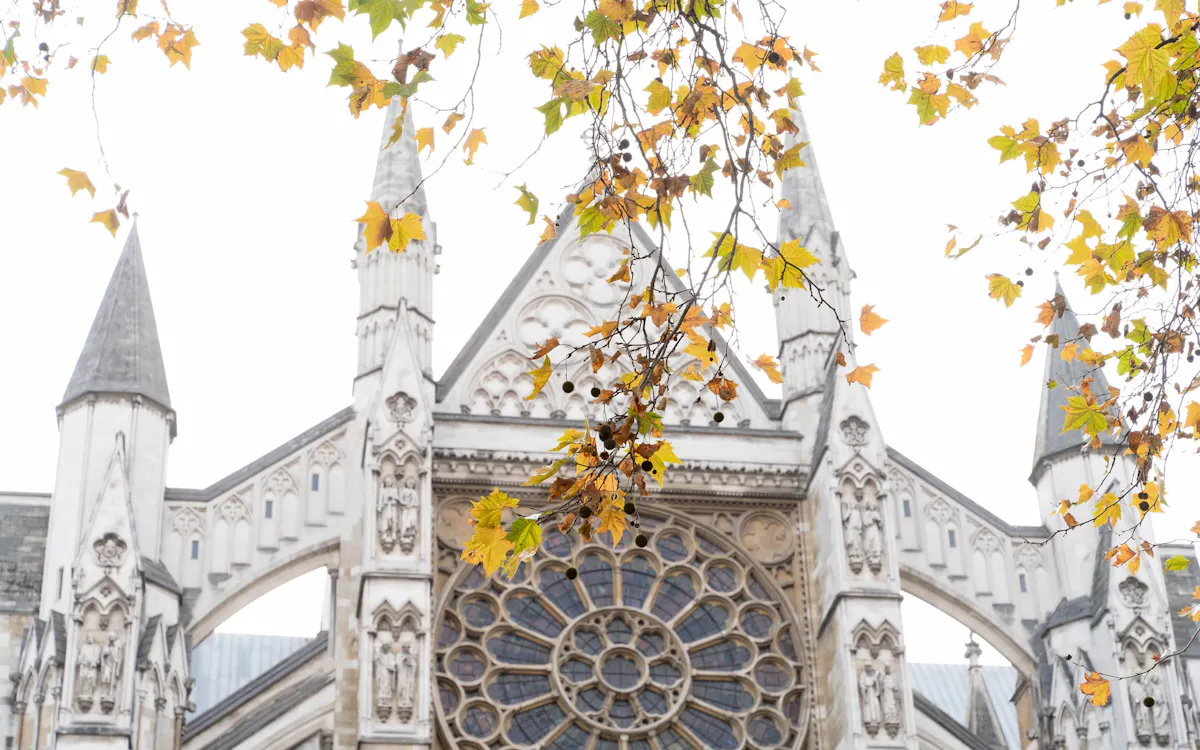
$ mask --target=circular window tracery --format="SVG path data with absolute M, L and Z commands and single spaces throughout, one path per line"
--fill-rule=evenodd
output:
M 586 544 L 551 527 L 544 534 L 542 550 L 511 580 L 484 578 L 476 565 L 458 572 L 438 615 L 436 665 L 439 700 L 435 703 L 443 733 L 463 750 L 490 748 L 545 748 L 552 750 L 743 750 L 749 748 L 798 748 L 807 729 L 807 705 L 796 639 L 801 632 L 771 580 L 730 541 L 683 520 L 643 509 L 641 531 L 651 538 L 646 548 L 635 548 L 627 537 L 613 550 L 606 534 Z M 569 580 L 564 573 L 569 565 L 576 565 L 579 576 Z

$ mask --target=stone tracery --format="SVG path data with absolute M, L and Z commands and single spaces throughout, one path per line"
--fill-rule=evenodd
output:
M 543 550 L 510 581 L 485 579 L 477 568 L 461 569 L 454 577 L 435 628 L 439 720 L 445 735 L 463 749 L 493 744 L 538 747 L 614 747 L 625 737 L 629 748 L 648 750 L 665 742 L 721 750 L 743 747 L 794 748 L 804 742 L 808 704 L 801 668 L 800 631 L 782 595 L 745 554 L 724 539 L 681 520 L 641 510 L 642 531 L 651 538 L 647 548 L 637 549 L 627 534 L 616 549 L 598 539 L 586 545 L 551 528 L 545 532 Z M 577 580 L 564 575 L 568 565 L 577 565 Z

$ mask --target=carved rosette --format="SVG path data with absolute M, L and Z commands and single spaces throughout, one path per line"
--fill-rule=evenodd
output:
M 107 569 L 112 569 L 118 567 L 122 564 L 128 545 L 114 532 L 108 532 L 94 542 L 93 548 L 97 565 Z
M 868 434 L 869 426 L 866 422 L 857 416 L 851 415 L 840 423 L 840 430 L 844 441 L 848 446 L 855 447 L 865 446 L 868 442 L 867 438 Z

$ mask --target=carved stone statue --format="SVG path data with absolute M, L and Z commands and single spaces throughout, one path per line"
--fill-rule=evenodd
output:
M 1169 709 L 1159 674 L 1157 669 L 1153 669 L 1143 676 L 1147 697 L 1153 700 L 1153 705 L 1149 708 L 1150 720 L 1156 742 L 1164 746 L 1169 744 L 1171 735 Z
M 898 681 L 890 666 L 885 666 L 883 671 L 881 697 L 881 708 L 884 727 L 890 737 L 896 737 L 900 727 L 900 711 L 901 699 Z
M 100 648 L 96 643 L 91 633 L 88 633 L 79 651 L 77 663 L 77 700 L 80 710 L 84 712 L 90 711 L 93 705 L 98 682 L 101 657 Z
M 397 664 L 395 655 L 391 651 L 390 644 L 380 642 L 374 662 L 375 704 L 377 716 L 381 721 L 385 721 L 391 716 L 395 689 Z
M 412 650 L 412 643 L 405 642 L 401 646 L 401 650 L 397 664 L 398 680 L 397 702 L 398 718 L 403 723 L 411 722 L 413 717 L 414 698 L 416 691 L 417 672 L 416 670 L 417 662 Z
M 377 504 L 378 524 L 378 533 L 381 546 L 384 552 L 391 552 L 394 548 L 397 540 L 398 522 L 398 506 L 400 502 L 400 495 L 396 483 L 396 477 L 390 473 L 382 475 L 379 497 Z
M 878 733 L 882 720 L 881 691 L 879 676 L 873 664 L 867 664 L 859 676 L 859 687 L 862 709 L 863 726 L 869 735 L 874 736 Z
M 1151 708 L 1145 705 L 1147 696 L 1146 685 L 1142 677 L 1130 681 L 1129 686 L 1130 703 L 1133 715 L 1135 733 L 1140 743 L 1149 746 L 1152 732 L 1152 725 Z
M 122 648 L 117 635 L 109 632 L 106 645 L 101 649 L 99 656 L 99 678 L 101 694 L 101 707 L 105 713 L 110 713 L 115 705 L 122 669 Z
M 843 523 L 847 560 L 851 571 L 857 573 L 861 571 L 863 563 L 863 530 L 864 518 L 856 498 L 843 506 Z
M 412 552 L 416 539 L 419 508 L 419 494 L 416 488 L 417 484 L 416 479 L 410 476 L 404 479 L 404 488 L 399 492 L 398 507 L 398 522 L 399 542 L 401 551 L 407 554 Z
M 872 497 L 864 500 L 862 515 L 864 552 L 867 564 L 871 571 L 876 573 L 880 572 L 882 565 L 883 543 L 883 520 L 877 499 Z

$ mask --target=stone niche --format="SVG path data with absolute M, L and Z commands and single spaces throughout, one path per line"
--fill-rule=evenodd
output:
M 378 551 L 386 556 L 407 556 L 419 553 L 419 541 L 422 509 L 423 479 L 417 458 L 411 455 L 402 461 L 388 452 L 382 456 L 375 474 L 376 487 L 375 498 L 375 525 Z

